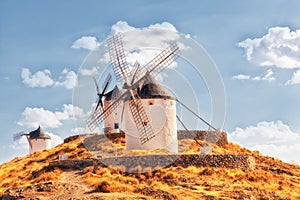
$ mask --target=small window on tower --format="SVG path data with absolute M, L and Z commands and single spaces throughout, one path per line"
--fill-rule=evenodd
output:
M 154 105 L 154 101 L 153 100 L 149 100 L 149 105 Z

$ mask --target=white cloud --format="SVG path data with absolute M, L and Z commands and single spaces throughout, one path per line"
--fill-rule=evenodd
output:
M 256 38 L 252 39 L 248 38 L 243 41 L 238 43 L 237 45 L 245 49 L 247 60 L 257 64 L 261 66 L 274 66 L 280 68 L 284 68 L 288 69 L 295 68 L 300 68 L 300 29 L 292 31 L 287 27 L 273 27 L 269 29 L 267 34 L 260 38 Z
M 48 134 L 51 138 L 51 147 L 54 147 L 58 145 L 63 143 L 63 139 L 59 136 L 49 132 L 46 132 L 46 134 Z
M 249 75 L 241 74 L 233 76 L 232 79 L 237 80 L 246 80 L 263 81 L 268 81 L 270 82 L 275 80 L 274 73 L 272 69 L 268 69 L 265 75 L 261 76 L 257 76 L 253 77 Z
M 85 117 L 85 115 L 82 109 L 76 106 L 74 107 L 73 105 L 69 104 L 64 104 L 63 106 L 63 110 L 61 111 L 53 112 L 45 109 L 41 107 L 42 108 L 34 108 L 26 107 L 21 116 L 21 118 L 18 123 L 18 125 L 23 126 L 30 128 L 35 128 L 39 126 L 39 125 L 44 128 L 57 128 L 62 125 L 62 121 L 64 120 L 68 120 L 73 119 L 77 117 Z
M 85 128 L 81 127 L 78 127 L 71 130 L 71 131 L 76 134 L 82 134 L 90 131 Z
M 34 108 L 26 107 L 21 116 L 21 120 L 17 123 L 19 124 L 17 125 L 29 127 L 30 128 L 34 128 L 40 125 L 42 127 L 56 128 L 60 126 L 62 124 L 60 120 L 56 114 L 48 110 L 46 110 L 43 108 Z
M 77 76 L 75 72 L 73 71 L 69 71 L 66 69 L 64 69 L 62 73 L 64 76 L 60 79 L 64 79 L 61 81 L 59 81 L 55 82 L 55 85 L 62 86 L 66 88 L 67 89 L 72 89 L 76 86 L 77 82 Z
M 29 148 L 28 140 L 27 140 L 26 136 L 22 136 L 21 138 L 13 142 L 13 144 L 9 145 L 9 147 L 15 150 L 24 150 Z
M 76 49 L 82 49 L 93 50 L 99 46 L 100 44 L 95 37 L 91 36 L 82 36 L 82 37 L 78 39 L 72 44 L 71 48 Z
M 119 21 L 111 27 L 112 34 L 122 33 L 132 30 L 136 29 L 135 28 L 131 26 L 129 26 L 127 22 L 123 21 Z
M 273 77 L 274 73 L 272 70 L 273 69 L 268 69 L 266 74 L 263 78 L 262 76 L 262 80 L 269 81 L 274 81 L 275 79 L 274 75 Z
M 232 79 L 239 80 L 249 80 L 250 78 L 250 76 L 249 75 L 239 74 L 240 75 L 236 75 L 232 77 Z
M 285 124 L 281 121 L 272 122 L 268 122 L 262 121 L 264 122 L 260 122 L 255 126 L 251 126 L 244 129 L 240 128 L 236 128 L 233 132 L 228 135 L 230 140 L 253 150 L 259 150 L 263 154 L 279 158 L 287 162 L 294 160 L 299 164 L 300 162 L 299 154 L 300 152 L 300 134 L 292 131 L 289 126 Z
M 293 74 L 292 78 L 286 82 L 286 85 L 300 84 L 300 69 L 295 72 Z
M 23 68 L 21 74 L 22 79 L 24 84 L 30 87 L 46 87 L 51 86 L 55 83 L 54 82 L 51 77 L 51 73 L 48 69 L 42 70 L 44 71 L 39 71 L 33 74 L 31 72 L 28 68 Z
M 168 22 L 161 22 L 163 23 L 159 23 L 152 25 L 150 25 L 149 28 L 164 29 L 172 31 L 177 32 L 177 30 L 174 26 L 174 25 Z
M 81 69 L 80 68 L 79 73 L 84 76 L 89 76 L 96 75 L 97 74 L 97 70 L 96 67 L 94 67 L 90 69 Z
M 73 89 L 75 86 L 77 82 L 77 76 L 75 72 L 73 71 L 69 71 L 66 69 L 63 70 L 61 74 L 63 75 L 59 78 L 60 80 L 55 81 L 51 76 L 51 71 L 47 69 L 40 71 L 35 72 L 33 75 L 29 68 L 23 68 L 21 73 L 21 77 L 24 84 L 28 86 L 33 88 L 38 87 L 62 86 L 68 89 Z

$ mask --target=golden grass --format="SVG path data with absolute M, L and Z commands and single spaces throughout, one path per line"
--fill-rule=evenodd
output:
M 300 167 L 296 165 L 292 165 L 270 157 L 262 156 L 257 152 L 243 148 L 238 145 L 230 143 L 223 147 L 218 146 L 199 141 L 204 147 L 211 147 L 213 154 L 239 154 L 252 155 L 256 160 L 256 169 L 252 171 L 244 171 L 240 169 L 215 168 L 190 166 L 186 168 L 180 167 L 170 167 L 152 171 L 154 169 L 144 169 L 138 165 L 135 170 L 145 173 L 137 174 L 126 173 L 124 169 L 119 171 L 115 169 L 104 167 L 99 167 L 95 172 L 93 167 L 88 167 L 84 169 L 83 178 L 85 182 L 94 187 L 95 192 L 118 194 L 119 197 L 122 194 L 137 196 L 150 196 L 149 199 L 158 198 L 156 195 L 161 191 L 165 191 L 167 195 L 175 195 L 180 199 L 199 199 L 214 198 L 235 199 L 258 199 L 264 197 L 271 199 L 276 199 L 286 197 L 293 199 L 300 199 Z M 52 160 L 58 159 L 58 155 L 65 153 L 71 159 L 78 159 L 89 158 L 92 156 L 83 146 L 80 139 L 73 140 L 75 141 L 60 145 L 52 149 L 36 153 L 20 158 L 16 158 L 9 162 L 0 165 L 0 194 L 9 188 L 21 186 L 59 179 L 62 171 L 58 169 L 47 169 L 48 163 Z M 192 140 L 179 140 L 180 149 L 184 149 L 184 153 L 192 154 L 201 152 L 202 148 Z M 161 154 L 166 154 L 169 152 L 159 149 L 151 151 L 134 150 L 129 152 L 127 155 Z M 137 193 L 136 188 L 142 189 L 149 187 L 153 189 L 153 194 L 145 194 Z M 122 139 L 120 143 L 114 143 L 121 151 L 125 151 L 124 141 Z M 107 149 L 112 148 L 101 143 L 103 149 Z
M 22 186 L 48 181 L 60 179 L 59 178 L 62 171 L 58 169 L 47 171 L 47 167 L 50 161 L 57 159 L 60 154 L 67 154 L 69 158 L 73 159 L 76 158 L 87 158 L 92 156 L 85 148 L 80 146 L 81 142 L 80 137 L 76 140 L 68 143 L 62 144 L 56 147 L 51 149 L 38 152 L 22 157 L 17 157 L 9 162 L 4 163 L 0 165 L 0 194 L 4 192 L 6 189 L 11 188 Z
M 137 188 L 151 187 L 154 190 L 162 190 L 177 196 L 180 199 L 191 199 L 208 198 L 212 196 L 216 198 L 228 197 L 228 199 L 237 198 L 247 198 L 258 199 L 263 197 L 267 197 L 271 199 L 285 197 L 289 197 L 292 199 L 300 198 L 300 170 L 299 166 L 288 164 L 273 158 L 262 156 L 258 152 L 254 152 L 231 143 L 227 144 L 224 148 L 212 144 L 208 144 L 201 142 L 203 145 L 211 147 L 213 154 L 238 154 L 251 155 L 256 158 L 257 169 L 252 171 L 244 171 L 240 169 L 215 168 L 190 166 L 186 168 L 178 167 L 172 167 L 160 169 L 156 171 L 147 170 L 147 173 L 137 174 L 131 174 L 109 168 L 99 168 L 94 174 L 92 168 L 86 170 L 84 178 L 87 183 L 94 186 L 97 191 L 108 192 L 124 192 L 131 193 Z M 201 152 L 201 147 L 194 142 L 182 140 L 180 145 L 190 144 L 189 148 L 184 153 L 192 154 Z M 148 154 L 151 152 L 135 150 L 128 153 L 131 155 L 139 155 Z M 274 173 L 273 169 L 285 169 L 287 172 Z M 152 154 L 156 152 L 163 153 L 169 153 L 161 150 L 153 150 Z M 137 166 L 139 172 L 146 171 L 139 166 Z M 287 173 L 292 172 L 292 175 Z M 154 198 L 155 194 L 151 197 Z

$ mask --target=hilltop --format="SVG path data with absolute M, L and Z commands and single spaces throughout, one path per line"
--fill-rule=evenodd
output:
M 90 149 L 105 149 L 109 152 L 110 145 L 95 139 L 100 135 L 87 135 L 67 138 L 64 143 L 54 148 L 14 159 L 0 165 L 0 199 L 129 199 L 300 199 L 300 166 L 286 163 L 274 158 L 260 155 L 259 151 L 251 151 L 233 143 L 223 142 L 212 144 L 207 141 L 199 140 L 198 144 L 189 138 L 182 137 L 179 141 L 179 150 L 189 145 L 189 148 L 180 154 L 186 157 L 197 155 L 205 145 L 212 148 L 212 152 L 206 158 L 219 158 L 223 160 L 214 164 L 202 164 L 196 161 L 189 165 L 182 164 L 179 159 L 176 164 L 170 165 L 160 168 L 147 170 L 142 165 L 135 168 L 139 173 L 130 173 L 130 170 L 124 170 L 125 163 L 119 169 L 107 167 L 99 161 L 95 163 L 93 151 L 85 149 L 88 141 Z M 168 155 L 165 151 L 157 150 L 152 152 L 138 151 L 133 151 L 128 154 L 136 158 L 144 158 L 148 155 Z M 256 162 L 243 165 L 232 165 L 225 159 L 236 158 L 246 158 L 247 162 L 253 158 Z M 125 150 L 125 137 L 116 137 L 111 140 L 120 152 Z M 67 162 L 56 161 L 61 154 L 65 154 L 69 157 Z

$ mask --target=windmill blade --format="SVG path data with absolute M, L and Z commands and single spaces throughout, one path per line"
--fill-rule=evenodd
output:
M 155 57 L 148 63 L 143 67 L 140 68 L 137 73 L 136 78 L 138 80 L 142 79 L 146 79 L 147 81 L 147 78 L 149 75 L 154 78 L 156 76 L 163 70 L 166 68 L 179 57 L 180 53 L 178 45 L 175 43 L 173 43 L 165 49 L 159 54 Z
M 140 98 L 136 97 L 135 99 L 130 101 L 129 104 L 129 106 L 131 110 L 133 118 L 139 132 L 139 135 L 141 143 L 144 144 L 149 141 L 149 140 L 155 136 L 154 132 L 151 125 L 150 121 L 145 111 Z
M 139 62 L 137 61 L 136 61 L 133 67 L 133 71 L 132 69 L 133 72 L 131 80 L 131 86 L 133 84 L 139 71 L 141 66 Z
M 107 89 L 110 83 L 111 79 L 111 74 L 110 76 L 109 74 L 108 79 L 106 82 L 105 87 L 104 85 L 102 95 L 104 96 Z
M 99 106 L 100 105 L 103 109 L 103 104 L 102 99 L 105 95 L 105 93 L 110 83 L 111 79 L 111 75 L 109 74 L 104 83 L 103 89 L 101 93 L 97 82 L 94 76 L 94 81 L 96 86 L 98 98 L 98 102 L 96 107 L 95 110 L 97 110 Z
M 102 86 L 102 88 L 105 88 L 105 86 L 108 82 L 109 84 L 107 85 L 109 85 L 112 78 L 112 75 L 109 73 L 104 82 Z
M 96 129 L 96 127 L 100 125 L 103 121 L 106 118 L 118 107 L 123 100 L 129 93 L 130 91 L 128 90 L 122 94 L 120 93 L 122 92 L 116 92 L 118 93 L 114 94 L 114 99 L 117 99 L 109 105 L 104 109 L 102 107 L 98 107 L 88 118 L 87 120 L 87 124 L 90 130 L 92 131 Z
M 94 76 L 94 82 L 96 87 L 98 98 L 98 102 L 96 108 L 95 109 L 96 111 L 101 103 L 101 107 L 103 107 L 102 99 L 102 95 L 101 94 L 103 93 L 101 93 L 97 82 Z
M 95 77 L 93 77 L 96 88 L 97 92 L 97 95 L 101 94 L 98 84 L 98 83 Z
M 130 74 L 131 73 L 127 62 L 126 59 L 125 53 L 124 52 L 122 40 L 121 33 L 117 33 L 119 34 L 115 35 L 109 39 L 108 39 L 107 43 L 108 45 L 110 58 L 112 66 L 117 82 L 124 81 L 128 84 L 128 78 L 131 77 Z
M 24 132 L 18 132 L 20 133 L 15 133 L 13 136 L 13 141 L 19 140 L 22 136 L 26 135 L 26 133 Z

